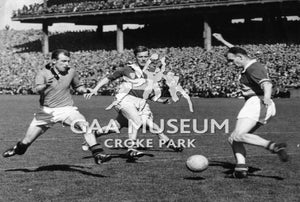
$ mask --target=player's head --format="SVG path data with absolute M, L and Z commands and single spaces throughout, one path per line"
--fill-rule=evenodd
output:
M 227 59 L 228 62 L 232 62 L 235 65 L 239 67 L 244 67 L 247 63 L 249 59 L 249 57 L 246 50 L 243 49 L 239 47 L 233 47 L 229 49 L 226 55 Z
M 149 55 L 149 51 L 147 47 L 143 46 L 137 46 L 134 50 L 134 54 L 136 59 L 136 63 L 142 68 L 144 67 L 146 63 L 150 56 Z
M 52 52 L 52 57 L 51 55 L 52 62 L 55 66 L 58 71 L 62 73 L 67 72 L 70 67 L 69 66 L 70 58 L 70 54 L 67 50 L 61 49 L 57 49 Z

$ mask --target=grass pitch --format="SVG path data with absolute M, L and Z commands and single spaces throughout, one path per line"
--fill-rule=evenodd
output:
M 57 124 L 34 143 L 23 156 L 17 156 L 7 159 L 0 157 L 0 201 L 136 201 L 279 201 L 299 201 L 300 195 L 300 142 L 299 129 L 300 115 L 300 99 L 276 99 L 277 116 L 267 125 L 259 129 L 257 133 L 264 137 L 277 141 L 284 141 L 288 143 L 288 151 L 291 157 L 291 162 L 281 163 L 276 155 L 271 154 L 263 149 L 247 145 L 248 163 L 251 167 L 249 178 L 240 180 L 230 178 L 234 161 L 231 150 L 227 142 L 228 134 L 224 128 L 213 133 L 208 124 L 208 131 L 202 134 L 193 132 L 193 127 L 184 127 L 185 133 L 167 134 L 174 139 L 194 140 L 195 148 L 187 148 L 181 153 L 176 153 L 164 147 L 159 147 L 156 135 L 148 133 L 139 135 L 139 138 L 153 140 L 152 147 L 143 149 L 149 156 L 144 157 L 133 163 L 126 162 L 126 159 L 119 157 L 114 158 L 109 162 L 102 165 L 95 165 L 90 153 L 81 150 L 82 136 L 74 134 L 67 128 Z M 185 101 L 168 105 L 151 103 L 155 121 L 171 119 L 197 119 L 197 130 L 204 130 L 207 118 L 209 125 L 213 118 L 219 123 L 228 120 L 229 132 L 234 128 L 236 115 L 243 104 L 243 100 L 237 99 L 193 99 L 195 112 L 191 114 Z M 1 103 L 0 108 L 0 147 L 2 152 L 22 138 L 38 106 L 38 96 L 0 96 Z M 89 121 L 97 119 L 102 126 L 108 123 L 110 119 L 115 118 L 117 113 L 113 110 L 107 111 L 103 109 L 112 102 L 112 97 L 93 97 L 89 102 L 78 96 L 74 98 L 76 104 Z M 191 173 L 185 166 L 186 159 L 192 154 L 202 154 L 210 160 L 210 167 L 202 173 Z M 113 140 L 121 138 L 125 140 L 127 131 L 123 129 L 120 134 L 115 134 L 99 138 L 99 142 L 103 142 L 109 138 Z M 118 155 L 127 152 L 123 147 L 106 148 L 106 152 Z

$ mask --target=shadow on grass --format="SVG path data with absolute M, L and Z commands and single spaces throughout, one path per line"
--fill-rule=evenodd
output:
M 62 164 L 60 165 L 54 165 L 42 166 L 35 169 L 20 168 L 4 170 L 7 172 L 12 172 L 19 171 L 27 173 L 34 172 L 51 171 L 62 171 L 73 172 L 77 172 L 86 175 L 96 177 L 108 177 L 100 174 L 97 174 L 91 173 L 80 169 L 84 169 L 87 167 L 75 165 L 70 165 Z
M 226 174 L 225 178 L 233 178 L 232 176 L 235 166 L 235 164 L 229 162 L 215 161 L 210 161 L 209 166 L 213 166 L 222 167 L 226 169 L 228 169 L 222 173 Z M 273 176 L 257 174 L 255 173 L 262 170 L 259 168 L 251 167 L 250 165 L 248 172 L 248 176 L 254 177 L 269 178 L 275 179 L 278 180 L 284 180 L 284 178 L 277 176 Z
M 136 158 L 133 158 L 129 156 L 127 152 L 126 153 L 118 154 L 110 154 L 113 160 L 113 158 L 127 159 L 126 160 L 126 162 L 131 163 L 136 163 L 137 160 L 142 157 L 146 156 L 150 157 L 154 157 L 154 155 L 150 153 L 143 153 L 140 157 Z M 85 159 L 93 158 L 93 156 L 87 156 L 85 157 L 82 158 Z
M 167 148 L 163 149 L 156 149 L 145 147 L 138 147 L 137 150 L 146 151 L 161 152 L 176 152 L 172 150 Z M 126 150 L 129 148 L 123 147 L 119 147 L 115 148 L 109 148 L 112 150 Z
M 185 177 L 182 179 L 189 180 L 195 180 L 193 181 L 205 180 L 205 178 L 199 176 L 195 176 L 193 177 Z

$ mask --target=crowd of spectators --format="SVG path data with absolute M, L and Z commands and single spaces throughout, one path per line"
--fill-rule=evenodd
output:
M 47 0 L 47 6 L 45 9 L 43 4 L 38 4 L 36 3 L 28 6 L 24 5 L 24 7 L 14 12 L 13 16 L 16 17 L 20 16 L 35 15 L 47 14 L 58 13 L 65 13 L 84 12 L 104 10 L 121 9 L 131 9 L 145 7 L 168 6 L 181 5 L 195 3 L 207 4 L 216 3 L 222 3 L 230 0 L 90 0 L 86 1 L 82 0 Z
M 180 82 L 183 87 L 191 96 L 200 97 L 236 97 L 238 90 L 237 84 L 239 72 L 237 68 L 232 67 L 227 64 L 224 55 L 227 49 L 223 46 L 214 46 L 211 51 L 206 51 L 198 46 L 193 47 L 176 47 L 152 48 L 150 52 L 156 52 L 167 57 L 167 69 L 174 72 L 180 76 Z M 0 93 L 5 94 L 34 94 L 34 78 L 38 69 L 44 66 L 48 62 L 41 52 L 28 52 L 19 50 L 18 45 L 32 41 L 39 40 L 40 35 L 39 31 L 31 30 L 27 31 L 1 30 L 0 33 L 0 66 Z M 300 44 L 289 45 L 281 43 L 275 44 L 241 45 L 250 53 L 267 67 L 277 92 L 284 92 L 288 88 L 296 88 L 300 87 Z M 71 65 L 77 69 L 84 84 L 89 87 L 93 87 L 99 79 L 125 65 L 133 59 L 132 50 L 126 50 L 121 54 L 114 50 L 86 50 L 83 46 L 81 51 L 72 51 L 71 56 Z M 102 89 L 102 94 L 107 95 L 113 94 L 119 82 L 115 82 L 110 84 Z M 165 93 L 167 89 L 166 85 L 162 81 L 161 86 Z M 51 48 L 59 48 L 64 47 L 64 42 L 62 39 L 60 46 Z M 69 38 L 71 34 L 69 32 L 67 36 Z M 72 33 L 75 35 L 79 33 Z

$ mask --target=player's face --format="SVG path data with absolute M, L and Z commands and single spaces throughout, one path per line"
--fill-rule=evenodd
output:
M 141 52 L 137 53 L 136 57 L 136 61 L 139 66 L 143 68 L 144 67 L 146 63 L 149 58 L 149 52 L 147 51 L 143 52 Z
M 229 63 L 233 63 L 234 65 L 238 67 L 242 67 L 243 66 L 242 57 L 243 56 L 232 54 L 233 53 L 228 53 L 227 56 L 227 60 Z
M 66 73 L 70 68 L 69 66 L 70 58 L 62 53 L 60 55 L 59 53 L 58 59 L 53 62 L 55 62 L 55 66 L 58 71 L 62 73 Z

